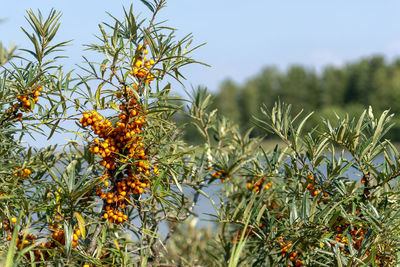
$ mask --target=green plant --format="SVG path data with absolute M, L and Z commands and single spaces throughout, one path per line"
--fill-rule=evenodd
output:
M 292 115 L 290 105 L 277 103 L 272 110 L 262 109 L 264 117 L 256 119 L 258 126 L 266 131 L 279 137 L 285 144 L 268 153 L 261 149 L 250 156 L 241 168 L 230 174 L 231 179 L 223 191 L 224 197 L 221 208 L 217 210 L 216 220 L 220 225 L 219 239 L 218 243 L 223 249 L 225 257 L 224 261 L 242 266 L 338 266 L 392 266 L 397 264 L 399 260 L 397 255 L 399 246 L 398 231 L 399 219 L 398 215 L 399 169 L 400 158 L 397 149 L 390 141 L 383 138 L 391 126 L 391 116 L 386 110 L 377 119 L 370 108 L 362 113 L 361 118 L 338 117 L 336 124 L 326 120 L 323 126 L 317 127 L 311 132 L 303 133 L 303 127 L 310 114 L 301 119 L 301 114 Z M 232 151 L 226 151 L 220 158 L 232 156 Z M 242 151 L 241 147 L 236 144 L 234 151 Z M 223 261 L 216 261 L 216 265 L 223 265 Z M 235 147 L 235 142 L 228 142 Z
M 5 266 L 36 265 L 114 265 L 122 266 L 159 264 L 164 242 L 159 232 L 160 223 L 168 221 L 177 222 L 185 220 L 191 213 L 194 203 L 190 196 L 184 193 L 185 187 L 193 188 L 198 192 L 204 185 L 205 173 L 200 167 L 202 158 L 194 154 L 194 149 L 184 143 L 180 131 L 171 118 L 182 107 L 175 104 L 178 97 L 170 94 L 171 86 L 167 79 L 181 80 L 180 67 L 197 62 L 190 57 L 192 38 L 190 34 L 179 40 L 174 39 L 175 30 L 156 21 L 157 14 L 165 5 L 165 0 L 151 2 L 143 1 L 154 15 L 147 21 L 135 17 L 133 8 L 124 11 L 125 15 L 121 21 L 111 16 L 113 22 L 100 25 L 99 44 L 90 44 L 86 48 L 98 52 L 102 59 L 98 63 L 86 61 L 86 65 L 81 67 L 84 73 L 64 72 L 57 62 L 67 42 L 51 44 L 60 24 L 60 14 L 52 10 L 46 18 L 39 12 L 28 11 L 27 21 L 33 29 L 33 34 L 23 29 L 33 45 L 33 50 L 23 49 L 18 50 L 34 57 L 33 61 L 20 55 L 23 65 L 14 64 L 11 52 L 1 53 L 3 68 L 1 74 L 1 139 L 0 190 L 2 201 L 0 208 L 3 229 L 1 245 Z M 36 149 L 29 144 L 22 144 L 25 136 L 37 132 L 51 138 L 54 133 L 72 132 L 76 134 L 76 140 L 70 140 L 62 149 L 56 146 Z M 72 121 L 78 127 L 73 131 L 69 130 Z

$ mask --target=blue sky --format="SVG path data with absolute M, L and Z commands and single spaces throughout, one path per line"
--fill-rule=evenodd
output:
M 211 65 L 211 68 L 196 66 L 188 67 L 184 72 L 188 78 L 187 85 L 205 85 L 214 91 L 224 79 L 229 77 L 238 82 L 242 82 L 259 72 L 264 65 L 275 65 L 283 69 L 292 64 L 303 64 L 309 67 L 318 69 L 328 64 L 340 65 L 363 56 L 369 56 L 377 53 L 385 55 L 389 59 L 400 55 L 400 2 L 391 0 L 381 1 L 359 0 L 348 1 L 344 0 L 326 1 L 309 0 L 301 1 L 279 1 L 257 0 L 247 1 L 171 0 L 161 14 L 160 19 L 169 19 L 168 24 L 179 29 L 180 36 L 192 32 L 198 45 L 204 42 L 208 44 L 196 52 L 196 58 Z M 19 27 L 28 25 L 24 20 L 25 8 L 40 9 L 46 14 L 52 6 L 63 13 L 59 40 L 73 39 L 73 45 L 67 49 L 70 58 L 64 63 L 68 66 L 81 62 L 82 44 L 96 41 L 92 35 L 97 34 L 97 24 L 108 19 L 105 10 L 121 18 L 123 6 L 128 7 L 132 2 L 138 13 L 143 11 L 143 16 L 150 14 L 140 1 L 106 1 L 102 0 L 92 1 L 59 1 L 47 0 L 35 1 L 20 0 L 1 3 L 0 18 L 7 18 L 5 22 L 0 24 L 0 38 L 6 45 L 13 41 L 22 47 L 28 44 Z
M 193 33 L 196 44 L 207 43 L 194 54 L 195 58 L 211 65 L 211 68 L 200 66 L 189 66 L 182 72 L 188 77 L 187 86 L 203 85 L 214 91 L 224 79 L 231 78 L 237 82 L 242 83 L 260 71 L 263 66 L 276 65 L 283 70 L 292 64 L 302 64 L 317 71 L 327 64 L 342 65 L 349 61 L 375 54 L 382 54 L 389 60 L 400 55 L 400 1 L 343 0 L 327 1 L 314 0 L 294 1 L 281 0 L 277 1 L 260 0 L 244 1 L 233 0 L 227 1 L 204 0 L 200 1 L 186 0 L 170 0 L 167 7 L 161 12 L 160 20 L 168 19 L 168 25 L 179 29 L 178 35 L 182 36 L 188 33 Z M 6 19 L 0 26 L 0 40 L 7 45 L 13 41 L 22 48 L 30 45 L 19 27 L 28 27 L 24 17 L 26 8 L 39 9 L 46 15 L 51 7 L 63 12 L 62 23 L 58 37 L 59 41 L 73 39 L 72 46 L 67 48 L 68 59 L 62 62 L 69 68 L 80 62 L 83 48 L 82 44 L 95 42 L 94 34 L 98 33 L 97 25 L 103 21 L 111 21 L 105 13 L 106 11 L 122 19 L 123 6 L 128 7 L 133 2 L 137 14 L 142 12 L 144 17 L 150 14 L 139 0 L 131 1 L 120 0 L 108 1 L 101 0 L 93 1 L 62 1 L 46 0 L 34 1 L 21 0 L 17 1 L 1 1 L 0 18 Z

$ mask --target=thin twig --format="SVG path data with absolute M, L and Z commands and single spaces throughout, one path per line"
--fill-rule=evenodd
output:
M 92 237 L 91 237 L 92 239 L 90 243 L 89 248 L 87 252 L 90 255 L 92 255 L 95 251 L 97 247 L 97 238 L 101 232 L 102 230 L 102 224 L 99 223 L 97 226 L 95 231 Z

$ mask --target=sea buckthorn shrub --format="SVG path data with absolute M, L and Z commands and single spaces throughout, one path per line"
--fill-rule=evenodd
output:
M 45 240 L 52 242 L 51 234 L 47 231 L 47 224 L 50 220 L 48 215 L 51 210 L 51 200 L 55 184 L 50 183 L 46 173 L 49 168 L 53 168 L 62 157 L 62 153 L 56 153 L 56 146 L 41 147 L 34 145 L 34 138 L 46 132 L 49 138 L 57 131 L 63 131 L 62 127 L 58 125 L 61 119 L 68 119 L 65 113 L 64 104 L 65 81 L 69 75 L 64 75 L 60 67 L 55 64 L 59 52 L 68 42 L 60 42 L 55 45 L 53 39 L 58 28 L 61 13 L 51 11 L 46 21 L 40 13 L 36 15 L 29 9 L 26 17 L 32 28 L 33 34 L 22 28 L 33 44 L 33 49 L 22 49 L 18 50 L 14 47 L 5 52 L 5 48 L 0 45 L 0 158 L 0 220 L 2 229 L 0 236 L 0 243 L 1 251 L 0 266 L 21 266 L 34 261 L 40 262 L 50 255 L 55 255 L 54 251 L 48 252 L 44 244 Z
M 215 209 L 215 222 L 219 225 L 215 240 L 208 240 L 208 246 L 212 247 L 215 255 L 213 265 L 246 266 L 394 266 L 399 263 L 398 252 L 400 247 L 398 223 L 400 158 L 397 148 L 390 141 L 385 139 L 385 135 L 390 129 L 392 116 L 386 110 L 376 118 L 371 107 L 358 118 L 340 117 L 337 122 L 324 121 L 323 125 L 307 133 L 302 133 L 302 127 L 311 114 L 302 118 L 301 114 L 291 115 L 290 105 L 277 103 L 271 111 L 262 107 L 264 118 L 255 118 L 255 124 L 269 134 L 275 135 L 282 140 L 273 149 L 266 152 L 263 148 L 248 150 L 250 146 L 254 146 L 251 141 L 232 137 L 223 139 L 225 148 L 217 153 L 210 153 L 210 160 L 214 163 L 213 170 L 210 174 L 214 180 L 221 176 L 214 174 L 216 170 L 227 170 L 231 179 L 223 184 L 221 188 L 220 207 Z
M 56 146 L 41 147 L 35 139 L 45 134 L 49 139 L 56 132 L 66 130 L 59 125 L 60 121 L 70 119 L 67 113 L 66 98 L 69 90 L 68 83 L 70 79 L 69 74 L 64 74 L 62 68 L 57 65 L 57 59 L 62 49 L 68 42 L 61 42 L 55 43 L 53 39 L 58 29 L 60 22 L 60 14 L 52 10 L 45 19 L 40 12 L 36 14 L 28 9 L 26 18 L 32 30 L 22 29 L 33 45 L 33 49 L 18 49 L 12 47 L 11 51 L 4 52 L 5 47 L 1 46 L 0 69 L 0 197 L 0 213 L 2 230 L 0 234 L 1 244 L 0 266 L 24 266 L 31 264 L 47 265 L 47 259 L 63 257 L 69 249 L 64 246 L 71 246 L 71 242 L 67 236 L 62 237 L 61 232 L 69 234 L 69 229 L 65 229 L 65 220 L 60 220 L 56 229 L 51 228 L 55 221 L 62 213 L 60 196 L 54 193 L 59 190 L 62 179 L 54 175 L 55 166 L 68 159 L 62 151 L 58 151 Z M 71 234 L 72 247 L 77 247 L 76 237 Z M 78 227 L 77 219 L 74 218 L 76 227 Z M 14 57 L 18 53 L 18 58 Z
M 174 121 L 175 114 L 183 111 L 181 97 L 170 94 L 174 83 L 180 85 L 182 78 L 181 67 L 198 62 L 191 58 L 193 40 L 191 34 L 176 40 L 175 30 L 157 21 L 158 12 L 166 5 L 165 0 L 143 1 L 150 13 L 150 19 L 139 19 L 134 8 L 125 9 L 122 20 L 110 15 L 110 21 L 99 25 L 98 43 L 86 45 L 87 49 L 97 54 L 98 63 L 84 57 L 84 65 L 74 72 L 65 69 L 58 60 L 65 55 L 62 49 L 68 42 L 59 42 L 55 36 L 60 24 L 61 14 L 52 10 L 47 17 L 40 12 L 28 11 L 26 18 L 33 31 L 23 29 L 32 43 L 33 49 L 18 49 L 19 58 L 13 58 L 14 50 L 1 53 L 0 97 L 0 201 L 0 266 L 156 266 L 162 262 L 169 237 L 161 234 L 161 227 L 168 225 L 172 234 L 180 223 L 190 217 L 200 194 L 210 178 L 201 153 L 183 141 L 182 127 L 178 127 Z M 51 138 L 57 134 L 67 139 L 65 144 L 43 148 L 35 139 Z
M 399 174 L 400 155 L 395 145 L 384 137 L 390 131 L 392 115 L 386 110 L 376 118 L 372 108 L 366 109 L 359 118 L 339 117 L 337 121 L 325 121 L 311 132 L 304 133 L 301 128 L 311 115 L 291 114 L 291 105 L 277 103 L 272 110 L 263 109 L 264 118 L 255 118 L 254 123 L 269 134 L 276 135 L 281 141 L 270 151 L 259 146 L 260 140 L 250 138 L 250 133 L 240 134 L 235 127 L 211 109 L 211 98 L 199 92 L 189 113 L 204 140 L 205 152 L 204 156 L 205 168 L 210 178 L 209 182 L 219 186 L 219 200 L 210 196 L 215 210 L 210 219 L 216 223 L 214 238 L 206 237 L 200 229 L 197 235 L 173 236 L 168 250 L 171 257 L 168 263 L 191 264 L 210 266 L 396 266 L 400 261 L 398 255 L 399 247 Z M 190 238 L 195 241 L 203 238 L 203 243 L 193 242 L 190 255 L 184 241 Z M 203 254 L 210 255 L 205 261 Z

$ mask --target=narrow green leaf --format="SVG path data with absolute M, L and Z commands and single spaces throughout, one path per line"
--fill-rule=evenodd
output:
M 78 212 L 74 212 L 74 214 L 78 222 L 78 226 L 81 233 L 83 239 L 87 238 L 86 237 L 85 224 L 85 222 L 83 218 Z
M 102 87 L 104 86 L 105 82 L 101 82 L 96 91 L 96 94 L 95 95 L 97 107 L 100 109 L 102 109 L 102 106 L 100 101 L 101 91 Z

